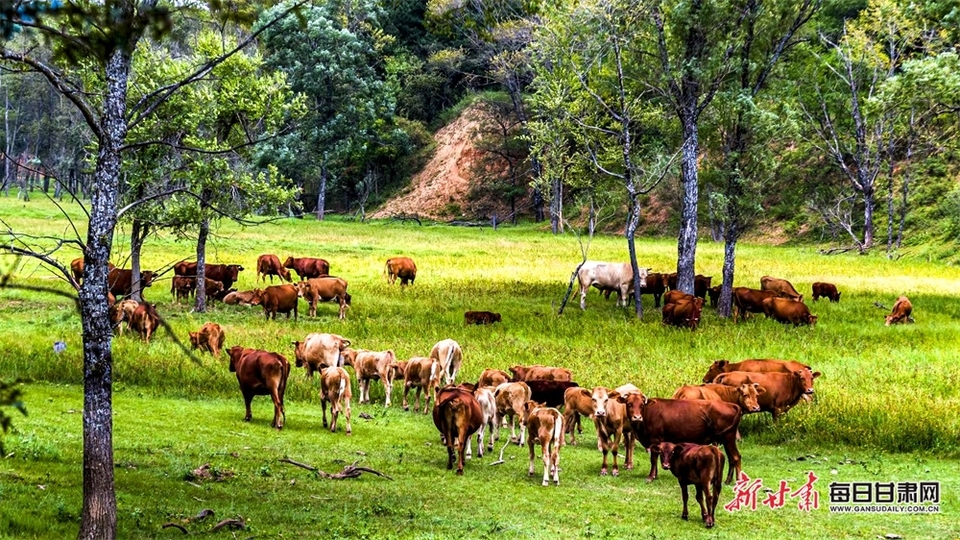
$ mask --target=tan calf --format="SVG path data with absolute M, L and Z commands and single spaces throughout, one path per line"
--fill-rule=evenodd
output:
M 341 411 L 345 414 L 346 428 L 345 432 L 348 436 L 352 433 L 351 424 L 351 412 L 350 401 L 352 397 L 349 374 L 341 367 L 327 367 L 320 370 L 321 378 L 320 396 L 323 413 L 323 426 L 328 427 L 326 411 L 328 401 L 331 405 L 331 417 L 330 428 L 331 432 L 336 432 L 338 417 Z
M 428 414 L 430 400 L 434 398 L 436 390 L 442 382 L 442 371 L 439 363 L 432 358 L 420 357 L 412 357 L 407 363 L 404 372 L 404 392 L 402 405 L 405 410 L 409 410 L 407 397 L 410 388 L 416 388 L 414 411 L 419 409 L 421 389 L 424 393 L 424 406 L 423 413 Z
M 343 354 L 344 362 L 353 367 L 357 378 L 360 391 L 359 404 L 371 402 L 369 388 L 372 380 L 380 380 L 384 387 L 385 393 L 385 407 L 389 407 L 391 403 L 391 397 L 394 378 L 396 372 L 395 367 L 396 358 L 392 350 L 378 352 L 363 350 L 344 349 Z
M 219 357 L 225 338 L 224 333 L 220 325 L 210 322 L 206 322 L 198 332 L 190 332 L 189 335 L 191 343 L 194 349 L 198 349 L 209 352 L 215 356 Z
M 445 384 L 453 384 L 462 363 L 463 354 L 460 346 L 454 339 L 446 339 L 435 344 L 432 349 L 429 356 L 440 364 L 445 380 Z
M 577 387 L 567 388 L 564 394 L 564 423 L 567 432 L 571 434 L 572 439 L 570 444 L 576 444 L 576 432 L 582 433 L 582 428 L 580 419 L 581 415 L 592 418 L 594 410 L 592 397 L 581 392 L 582 388 Z
M 303 342 L 297 341 L 292 342 L 295 349 L 296 367 L 305 367 L 307 377 L 312 378 L 314 373 L 324 367 L 343 366 L 342 352 L 352 343 L 340 335 L 330 334 L 311 333 L 306 336 Z
M 719 384 L 708 384 L 699 386 L 685 385 L 679 388 L 673 395 L 672 399 L 694 399 L 719 400 L 734 404 L 739 405 L 744 414 L 760 412 L 760 407 L 757 399 L 758 395 L 764 394 L 766 390 L 757 383 L 745 383 L 735 387 Z
M 144 342 L 149 342 L 151 335 L 155 331 L 159 324 L 159 318 L 152 304 L 144 302 L 138 305 L 129 318 L 129 327 L 138 333 Z
M 551 472 L 555 483 L 559 486 L 559 453 L 564 441 L 564 427 L 563 417 L 557 409 L 543 406 L 533 401 L 527 401 L 523 407 L 523 411 L 528 432 L 529 464 L 528 475 L 532 477 L 535 473 L 535 443 L 539 442 L 541 446 L 541 451 L 544 467 L 542 486 L 548 486 Z
M 482 414 L 482 423 L 477 433 L 478 449 L 478 456 L 482 458 L 484 447 L 484 440 L 489 426 L 489 444 L 486 449 L 493 452 L 495 440 L 497 433 L 496 426 L 497 416 L 496 399 L 494 395 L 495 388 L 491 387 L 476 387 L 473 391 L 474 396 L 480 405 Z M 471 443 L 468 441 L 466 452 L 467 457 L 471 457 Z M 466 387 L 466 385 L 461 385 L 461 387 Z
M 593 415 L 598 437 L 598 446 L 603 455 L 603 460 L 600 475 L 607 475 L 607 465 L 608 453 L 612 453 L 613 457 L 612 476 L 619 476 L 618 459 L 619 447 L 625 431 L 627 431 L 625 468 L 632 469 L 633 465 L 633 452 L 634 440 L 625 405 L 617 400 L 622 396 L 616 391 L 611 391 L 604 387 L 595 387 L 592 391 L 585 389 L 580 390 L 584 396 L 589 396 L 593 405 Z
M 509 382 L 511 379 L 511 375 L 502 370 L 488 368 L 483 371 L 480 376 L 477 383 L 477 387 L 484 387 L 489 386 L 496 387 L 505 382 Z
M 498 421 L 494 422 L 498 425 L 498 431 L 502 427 L 499 419 L 509 417 L 511 430 L 511 441 L 516 440 L 515 431 L 515 420 L 519 419 L 520 429 L 518 444 L 523 445 L 525 438 L 525 419 L 523 415 L 523 404 L 530 400 L 532 393 L 529 386 L 523 382 L 511 382 L 499 385 L 494 392 L 496 403 Z

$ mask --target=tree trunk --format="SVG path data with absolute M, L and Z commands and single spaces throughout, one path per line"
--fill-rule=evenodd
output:
M 893 162 L 891 158 L 888 175 L 887 196 L 887 251 L 889 255 L 892 251 L 894 238 L 893 231 L 895 218 L 894 199 L 894 185 Z
M 544 208 L 545 203 L 542 190 L 537 186 L 540 184 L 535 183 L 533 189 L 533 205 L 535 217 L 535 222 L 539 223 L 545 221 Z M 533 173 L 533 180 L 535 181 L 541 177 L 542 173 L 542 167 L 538 159 L 534 157 L 531 160 L 531 166 Z
M 131 291 L 130 298 L 138 302 L 143 302 L 142 294 L 141 263 L 140 264 L 142 246 L 147 235 L 149 225 L 135 218 L 132 225 L 131 232 Z
M 873 247 L 874 237 L 874 230 L 873 217 L 875 206 L 875 194 L 872 184 L 868 189 L 864 189 L 863 193 L 864 209 L 864 233 L 863 248 L 866 249 Z
M 324 218 L 326 193 L 327 173 L 326 162 L 324 161 L 321 170 L 320 183 L 318 191 L 316 214 L 317 221 L 322 221 Z
M 643 315 L 641 296 L 640 277 L 635 245 L 635 233 L 639 223 L 640 213 L 640 208 L 637 193 L 630 193 L 630 210 L 626 227 L 625 236 L 626 236 L 631 267 L 633 271 L 633 286 L 634 292 L 633 297 L 636 317 L 640 319 Z
M 910 176 L 909 169 L 904 175 L 901 188 L 902 198 L 900 206 L 900 217 L 896 242 L 896 246 L 899 250 L 901 246 L 905 224 L 905 218 L 907 213 Z M 908 152 L 908 163 L 909 161 L 909 150 Z
M 209 232 L 209 218 L 205 217 L 201 222 L 198 237 L 196 255 L 197 253 L 196 287 L 194 311 L 198 313 L 205 312 L 206 303 L 205 284 L 205 250 Z
M 115 229 L 121 160 L 120 149 L 126 137 L 127 127 L 125 122 L 127 85 L 131 64 L 131 54 L 123 47 L 117 47 L 106 61 L 105 70 L 107 88 L 100 123 L 102 130 L 96 166 L 95 179 L 97 189 L 93 190 L 84 262 L 84 278 L 79 292 L 84 354 L 83 459 L 83 501 L 79 539 L 113 539 L 116 535 L 116 500 L 114 488 L 114 467 L 112 437 L 112 331 L 108 317 L 107 294 L 107 269 Z M 137 39 L 132 39 L 129 46 L 134 48 Z
M 698 174 L 697 165 L 698 131 L 694 111 L 686 111 L 682 119 L 684 141 L 681 150 L 681 179 L 683 190 L 683 195 L 681 213 L 681 224 L 678 242 L 677 283 L 678 289 L 688 294 L 693 294 L 697 237 Z
M 722 271 L 722 282 L 721 291 L 717 308 L 718 314 L 722 317 L 727 318 L 731 316 L 732 308 L 732 293 L 735 270 L 736 244 L 737 244 L 739 233 L 734 227 L 729 226 L 725 228 L 724 237 L 725 242 L 724 251 L 724 259 Z
M 551 190 L 551 201 L 550 205 L 551 209 L 551 230 L 554 235 L 559 234 L 562 230 L 562 182 L 559 176 L 553 178 Z

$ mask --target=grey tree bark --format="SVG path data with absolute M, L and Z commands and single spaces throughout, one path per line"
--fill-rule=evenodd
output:
M 198 313 L 205 312 L 206 304 L 205 277 L 205 251 L 210 227 L 209 218 L 205 218 L 200 225 L 197 244 L 197 251 L 196 290 L 194 311 Z

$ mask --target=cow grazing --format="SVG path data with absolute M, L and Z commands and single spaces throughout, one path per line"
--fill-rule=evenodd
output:
M 234 264 L 227 265 L 221 264 L 205 264 L 205 278 L 220 281 L 223 285 L 224 290 L 229 290 L 238 279 L 239 272 L 245 270 L 242 266 Z M 191 277 L 196 277 L 197 273 L 197 262 L 180 261 L 174 267 L 175 275 Z
M 648 399 L 641 394 L 631 393 L 623 397 L 631 423 L 632 431 L 637 440 L 650 451 L 651 469 L 646 481 L 651 481 L 657 478 L 657 460 L 660 442 L 708 444 L 722 444 L 731 466 L 726 481 L 732 483 L 735 472 L 738 477 L 742 468 L 740 455 L 736 442 L 739 425 L 742 414 L 739 406 L 721 401 L 697 400 Z
M 775 373 L 735 372 L 725 373 L 717 377 L 715 382 L 719 384 L 738 387 L 744 384 L 751 384 L 756 383 L 766 390 L 763 394 L 758 393 L 757 402 L 762 412 L 771 412 L 774 422 L 794 406 L 805 396 L 814 396 L 814 379 L 820 376 L 820 372 L 812 372 L 808 370 L 800 370 L 789 373 Z
M 124 321 L 129 329 L 130 321 L 132 315 L 139 305 L 139 303 L 131 299 L 124 299 L 111 306 L 108 311 L 108 315 L 113 329 L 121 336 L 123 335 Z
M 283 267 L 289 269 L 296 271 L 302 281 L 306 279 L 317 278 L 323 276 L 329 275 L 330 267 L 328 261 L 318 258 L 295 258 L 291 256 L 284 261 Z
M 786 298 L 799 302 L 802 302 L 803 296 L 799 294 L 790 282 L 784 279 L 776 278 L 769 276 L 763 276 L 760 280 L 761 286 L 761 290 L 765 290 L 774 291 L 779 297 Z
M 343 354 L 345 364 L 351 365 L 355 371 L 360 391 L 359 404 L 371 402 L 369 389 L 371 381 L 378 380 L 383 384 L 385 392 L 385 407 L 389 407 L 391 403 L 391 397 L 394 379 L 396 358 L 392 350 L 378 352 L 363 350 L 344 349 Z
M 618 296 L 617 305 L 627 306 L 628 295 L 633 292 L 633 271 L 630 263 L 614 263 L 594 261 L 586 261 L 581 266 L 577 275 L 581 298 L 580 303 L 581 310 L 585 310 L 585 301 L 587 292 L 590 287 L 594 286 L 603 291 L 609 289 L 617 291 Z M 646 284 L 646 277 L 651 269 L 645 268 L 639 268 L 639 284 L 642 289 Z
M 404 376 L 406 370 L 406 366 L 409 361 L 403 360 L 405 361 L 397 361 L 392 364 L 394 371 L 395 381 L 397 377 L 398 378 L 402 379 Z
M 508 369 L 513 374 L 512 381 L 516 382 L 523 381 L 538 380 L 561 381 L 572 381 L 572 372 L 568 369 L 541 365 L 523 366 L 516 365 Z
M 749 313 L 763 313 L 763 301 L 768 298 L 773 298 L 777 296 L 776 291 L 770 291 L 746 288 L 747 287 L 735 287 L 732 292 L 733 312 L 734 323 L 741 319 L 745 320 L 749 315 Z
M 806 325 L 815 326 L 817 321 L 817 316 L 812 316 L 806 305 L 801 302 L 783 298 L 776 297 L 763 300 L 764 312 L 768 317 L 785 324 L 792 324 L 795 326 Z
M 116 296 L 127 296 L 131 294 L 132 290 L 132 270 L 126 269 L 114 268 L 108 272 L 108 290 Z M 140 277 L 141 291 L 146 288 L 151 286 L 155 275 L 153 271 L 142 271 Z
M 689 327 L 692 331 L 697 329 L 702 313 L 703 299 L 695 296 L 692 300 L 688 299 L 682 299 L 675 303 L 671 303 L 665 304 L 662 310 L 662 314 L 663 324 L 681 327 Z
M 292 341 L 295 351 L 296 367 L 305 367 L 307 377 L 312 378 L 314 372 L 326 367 L 344 366 L 342 354 L 345 349 L 350 346 L 351 341 L 335 334 L 317 333 L 311 333 L 306 336 L 303 341 Z
M 248 306 L 259 305 L 261 290 L 256 288 L 255 290 L 237 291 L 233 291 L 229 293 L 224 297 L 223 302 L 229 305 L 239 305 Z
M 502 316 L 498 313 L 486 311 L 468 311 L 464 313 L 464 320 L 467 325 L 473 324 L 474 325 L 488 325 L 502 321 Z
M 711 529 L 715 524 L 715 510 L 720 497 L 725 459 L 719 449 L 713 446 L 688 443 L 675 444 L 667 442 L 662 442 L 659 449 L 664 469 L 668 469 L 678 479 L 681 491 L 683 504 L 682 519 L 688 520 L 688 485 L 693 484 L 696 490 L 696 497 L 701 509 L 701 515 L 706 527 Z
M 305 299 L 309 305 L 309 316 L 316 317 L 316 308 L 318 301 L 336 301 L 339 305 L 338 319 L 345 319 L 345 312 L 351 301 L 351 297 L 347 290 L 348 285 L 347 281 L 341 278 L 328 276 L 328 277 L 313 278 L 296 284 L 297 295 Z
M 509 418 L 511 430 L 511 441 L 517 440 L 518 444 L 523 445 L 525 434 L 525 419 L 523 415 L 523 404 L 531 399 L 531 389 L 525 382 L 509 382 L 502 384 L 495 389 L 494 394 L 496 402 L 498 420 L 496 424 L 500 430 L 502 422 L 498 419 Z M 515 435 L 515 422 L 519 418 L 520 430 L 519 441 Z
M 496 387 L 505 382 L 511 381 L 511 375 L 502 370 L 489 368 L 483 371 L 478 379 L 477 386 L 482 387 L 489 386 Z
M 453 384 L 462 363 L 463 355 L 460 345 L 455 341 L 451 339 L 445 339 L 435 344 L 430 353 L 429 357 L 439 363 L 441 369 L 445 379 L 445 384 Z
M 542 486 L 548 486 L 551 473 L 555 484 L 559 486 L 559 455 L 560 449 L 564 443 L 564 429 L 563 416 L 556 408 L 548 407 L 534 401 L 527 401 L 522 408 L 528 432 L 527 442 L 529 450 L 529 464 L 528 475 L 532 477 L 535 473 L 535 445 L 538 441 L 541 446 L 541 451 L 544 467 Z
M 665 304 L 676 303 L 682 300 L 693 301 L 696 297 L 692 295 L 685 293 L 679 290 L 673 289 L 665 294 L 663 299 Z
M 434 424 L 440 432 L 442 440 L 448 451 L 448 460 L 447 469 L 452 469 L 455 452 L 457 464 L 456 475 L 462 475 L 465 456 L 465 450 L 471 436 L 480 429 L 483 421 L 482 409 L 472 392 L 463 388 L 447 385 L 438 392 L 433 412 Z
M 839 292 L 834 284 L 822 282 L 816 282 L 812 284 L 812 293 L 814 301 L 818 301 L 821 296 L 827 298 L 832 302 L 839 302 L 841 293 Z
M 582 433 L 582 429 L 580 419 L 581 416 L 586 416 L 592 419 L 594 410 L 592 396 L 581 392 L 582 389 L 578 387 L 570 387 L 564 393 L 564 424 L 566 428 L 566 432 L 571 434 L 572 439 L 570 444 L 576 444 L 576 432 Z
M 320 374 L 320 396 L 323 415 L 322 421 L 324 428 L 328 426 L 326 411 L 328 402 L 331 406 L 331 420 L 329 425 L 331 433 L 336 431 L 339 414 L 343 412 L 345 419 L 345 434 L 350 436 L 352 432 L 351 423 L 351 410 L 350 401 L 352 397 L 349 374 L 342 367 L 334 366 L 321 369 Z
M 79 285 L 82 281 L 84 265 L 84 259 L 82 256 L 71 261 L 70 266 L 71 272 L 75 280 Z M 107 262 L 108 272 L 116 268 L 114 264 Z
M 548 407 L 559 407 L 564 405 L 565 397 L 565 392 L 570 388 L 578 387 L 577 382 L 567 381 L 537 380 L 525 381 L 531 390 L 531 400 Z
M 171 293 L 173 294 L 178 305 L 182 299 L 188 299 L 191 295 L 195 294 L 196 286 L 196 278 L 183 276 L 174 276 L 171 282 Z M 223 290 L 223 284 L 219 281 L 205 278 L 205 293 L 213 300 L 226 298 L 220 294 Z
M 741 362 L 733 363 L 726 360 L 719 360 L 714 362 L 708 370 L 703 379 L 703 383 L 713 383 L 717 376 L 727 372 L 740 371 L 759 372 L 763 373 L 768 372 L 774 372 L 789 373 L 793 371 L 810 370 L 810 366 L 791 360 L 765 359 L 749 359 Z
M 710 305 L 714 308 L 718 307 L 720 295 L 722 290 L 722 285 L 718 285 L 710 288 L 707 291 L 710 301 Z
M 645 280 L 646 284 L 641 287 L 641 295 L 646 294 L 650 294 L 654 296 L 655 307 L 659 308 L 661 305 L 661 299 L 668 287 L 668 275 L 663 273 L 648 273 Z M 603 294 L 608 297 L 609 295 L 609 290 Z
M 225 336 L 223 331 L 219 324 L 211 322 L 206 322 L 198 332 L 189 332 L 190 341 L 193 348 L 209 352 L 214 356 L 219 357 L 224 342 Z
M 474 386 L 467 383 L 461 383 L 459 387 L 471 390 L 481 407 L 482 417 L 482 423 L 477 432 L 478 450 L 478 457 L 482 457 L 484 449 L 483 442 L 489 432 L 489 444 L 486 449 L 493 451 L 497 434 L 496 424 L 497 418 L 496 399 L 494 395 L 495 388 Z M 470 440 L 467 444 L 466 455 L 468 459 L 471 457 L 472 453 Z
M 263 307 L 265 316 L 268 321 L 272 318 L 276 320 L 277 313 L 285 313 L 289 320 L 291 311 L 296 321 L 298 317 L 298 290 L 294 285 L 284 284 L 286 285 L 269 286 L 260 291 L 259 302 Z
M 386 261 L 384 272 L 387 276 L 388 282 L 391 286 L 399 277 L 401 286 L 412 285 L 416 277 L 417 268 L 413 260 L 407 257 L 394 257 Z
M 290 368 L 288 361 L 284 356 L 277 353 L 234 346 L 227 351 L 230 357 L 229 371 L 236 374 L 245 403 L 246 409 L 245 421 L 250 421 L 252 417 L 251 410 L 251 401 L 255 395 L 270 395 L 273 401 L 275 410 L 272 426 L 279 430 L 283 427 L 285 416 L 283 399 Z
M 632 469 L 633 465 L 633 451 L 634 441 L 627 416 L 624 404 L 617 400 L 621 395 L 614 390 L 609 390 L 604 387 L 595 387 L 592 391 L 584 388 L 580 389 L 581 394 L 585 397 L 589 396 L 593 407 L 592 414 L 597 432 L 598 440 L 598 446 L 602 453 L 603 458 L 600 476 L 608 475 L 608 454 L 612 453 L 613 459 L 612 476 L 619 476 L 618 456 L 619 448 L 625 430 L 627 431 L 625 468 Z
M 416 388 L 414 411 L 419 409 L 421 390 L 424 394 L 424 414 L 428 413 L 430 400 L 433 399 L 437 388 L 441 386 L 443 378 L 443 373 L 440 363 L 433 358 L 421 357 L 412 357 L 407 363 L 404 372 L 404 392 L 402 405 L 404 410 L 409 410 L 408 399 L 408 393 L 411 388 Z
M 912 312 L 912 304 L 906 296 L 900 296 L 895 303 L 891 312 L 885 319 L 885 326 L 889 326 L 893 324 L 899 324 L 907 322 L 912 322 L 911 314 Z
M 149 342 L 151 336 L 159 325 L 159 318 L 153 305 L 145 302 L 138 305 L 129 318 L 128 324 L 131 330 L 136 331 L 144 342 Z
M 258 257 L 257 264 L 257 283 L 262 279 L 266 282 L 266 276 L 270 276 L 271 284 L 273 280 L 273 276 L 277 276 L 283 280 L 288 282 L 292 281 L 290 272 L 280 264 L 279 258 L 273 254 L 263 254 Z
M 701 386 L 687 385 L 682 386 L 673 394 L 672 399 L 705 400 L 719 400 L 738 405 L 744 414 L 757 412 L 761 411 L 758 401 L 758 395 L 765 393 L 765 389 L 755 382 L 751 384 L 743 384 L 736 387 L 719 384 L 706 384 Z

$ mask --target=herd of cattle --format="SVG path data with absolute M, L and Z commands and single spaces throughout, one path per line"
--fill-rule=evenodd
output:
M 653 294 L 655 307 L 660 307 L 662 297 L 664 304 L 662 310 L 663 323 L 695 330 L 699 324 L 705 299 L 709 296 L 712 306 L 716 307 L 721 293 L 721 285 L 710 287 L 712 276 L 695 275 L 694 294 L 687 294 L 677 289 L 677 274 L 655 273 L 646 268 L 639 268 L 640 295 Z M 767 317 L 786 324 L 816 326 L 817 319 L 803 302 L 803 297 L 788 280 L 763 275 L 760 281 L 760 289 L 737 287 L 732 288 L 733 322 L 746 319 L 752 313 L 763 313 Z M 585 261 L 576 273 L 580 292 L 580 307 L 585 310 L 587 292 L 590 287 L 597 288 L 607 299 L 612 291 L 617 293 L 617 305 L 627 306 L 627 300 L 634 291 L 633 271 L 630 263 L 615 263 L 595 261 Z M 907 297 L 901 295 L 896 302 L 892 311 L 886 318 L 886 326 L 911 321 L 912 305 Z M 834 283 L 814 282 L 812 288 L 814 302 L 822 297 L 838 303 L 841 295 Z
M 510 424 L 510 442 L 529 446 L 529 475 L 535 475 L 535 445 L 540 444 L 544 470 L 542 484 L 559 483 L 559 452 L 568 440 L 574 445 L 584 416 L 593 420 L 602 457 L 600 475 L 619 475 L 619 449 L 624 448 L 624 467 L 631 470 L 637 442 L 649 452 L 651 468 L 646 481 L 657 479 L 658 461 L 678 478 L 682 492 L 683 519 L 687 519 L 687 487 L 694 484 L 706 527 L 713 527 L 724 468 L 729 460 L 726 482 L 731 484 L 743 469 L 737 444 L 742 415 L 769 412 L 775 422 L 799 401 L 812 399 L 814 380 L 821 375 L 804 364 L 791 360 L 750 359 L 735 363 L 720 359 L 708 368 L 701 384 L 680 386 L 670 398 L 649 398 L 634 384 L 580 388 L 569 369 L 540 365 L 511 367 L 509 372 L 485 368 L 476 383 L 455 383 L 464 358 L 460 344 L 449 338 L 437 343 L 427 355 L 399 361 L 392 350 L 378 351 L 351 348 L 352 341 L 336 334 L 314 333 L 292 343 L 296 367 L 303 367 L 309 380 L 318 372 L 323 426 L 336 433 L 340 415 L 344 415 L 345 433 L 351 435 L 351 368 L 360 392 L 359 403 L 371 403 L 370 384 L 378 380 L 384 389 L 384 407 L 390 407 L 394 382 L 403 381 L 403 410 L 409 410 L 408 393 L 415 389 L 413 410 L 428 413 L 433 400 L 432 418 L 448 453 L 447 468 L 463 474 L 464 460 L 472 454 L 471 437 L 477 436 L 477 454 L 492 450 L 502 428 Z M 304 297 L 315 317 L 317 301 L 337 301 L 341 320 L 350 302 L 346 280 L 329 275 L 330 264 L 322 259 L 288 257 L 282 265 L 275 255 L 259 256 L 256 281 L 277 278 L 292 282 L 290 269 L 296 272 L 301 282 L 242 291 L 232 290 L 242 266 L 206 264 L 206 294 L 227 304 L 261 305 L 268 320 L 280 313 L 297 316 L 297 300 Z M 277 352 L 235 346 L 228 349 L 230 372 L 236 373 L 249 422 L 253 396 L 270 395 L 274 405 L 273 427 L 281 430 L 285 421 L 284 395 L 291 368 L 286 356 Z M 816 325 L 816 320 L 788 280 L 764 276 L 759 289 L 733 288 L 734 321 L 759 312 L 784 323 Z M 721 287 L 710 287 L 710 277 L 697 275 L 693 296 L 676 290 L 676 274 L 657 274 L 641 268 L 641 294 L 653 294 L 656 307 L 662 302 L 663 323 L 696 329 L 706 296 L 716 305 Z M 122 334 L 122 321 L 147 341 L 159 322 L 153 304 L 126 299 L 114 303 L 113 298 L 131 293 L 131 271 L 111 267 L 108 279 L 111 299 L 111 319 Z M 583 309 L 589 287 L 596 287 L 606 296 L 616 291 L 618 304 L 626 304 L 634 283 L 630 264 L 586 261 L 577 272 Z M 225 332 L 217 323 L 209 322 L 189 336 L 193 347 L 220 357 Z M 176 263 L 171 292 L 178 304 L 196 289 L 196 263 Z M 417 266 L 407 257 L 388 259 L 384 271 L 390 283 L 413 284 Z M 909 321 L 912 305 L 901 296 L 886 319 L 886 325 Z M 813 300 L 824 297 L 838 303 L 841 294 L 832 283 L 813 283 Z M 488 324 L 502 320 L 498 313 L 466 312 L 465 323 Z M 82 258 L 70 264 L 78 282 L 82 276 Z M 150 286 L 156 275 L 148 271 L 142 273 L 143 286 Z M 328 403 L 333 417 L 327 421 Z

